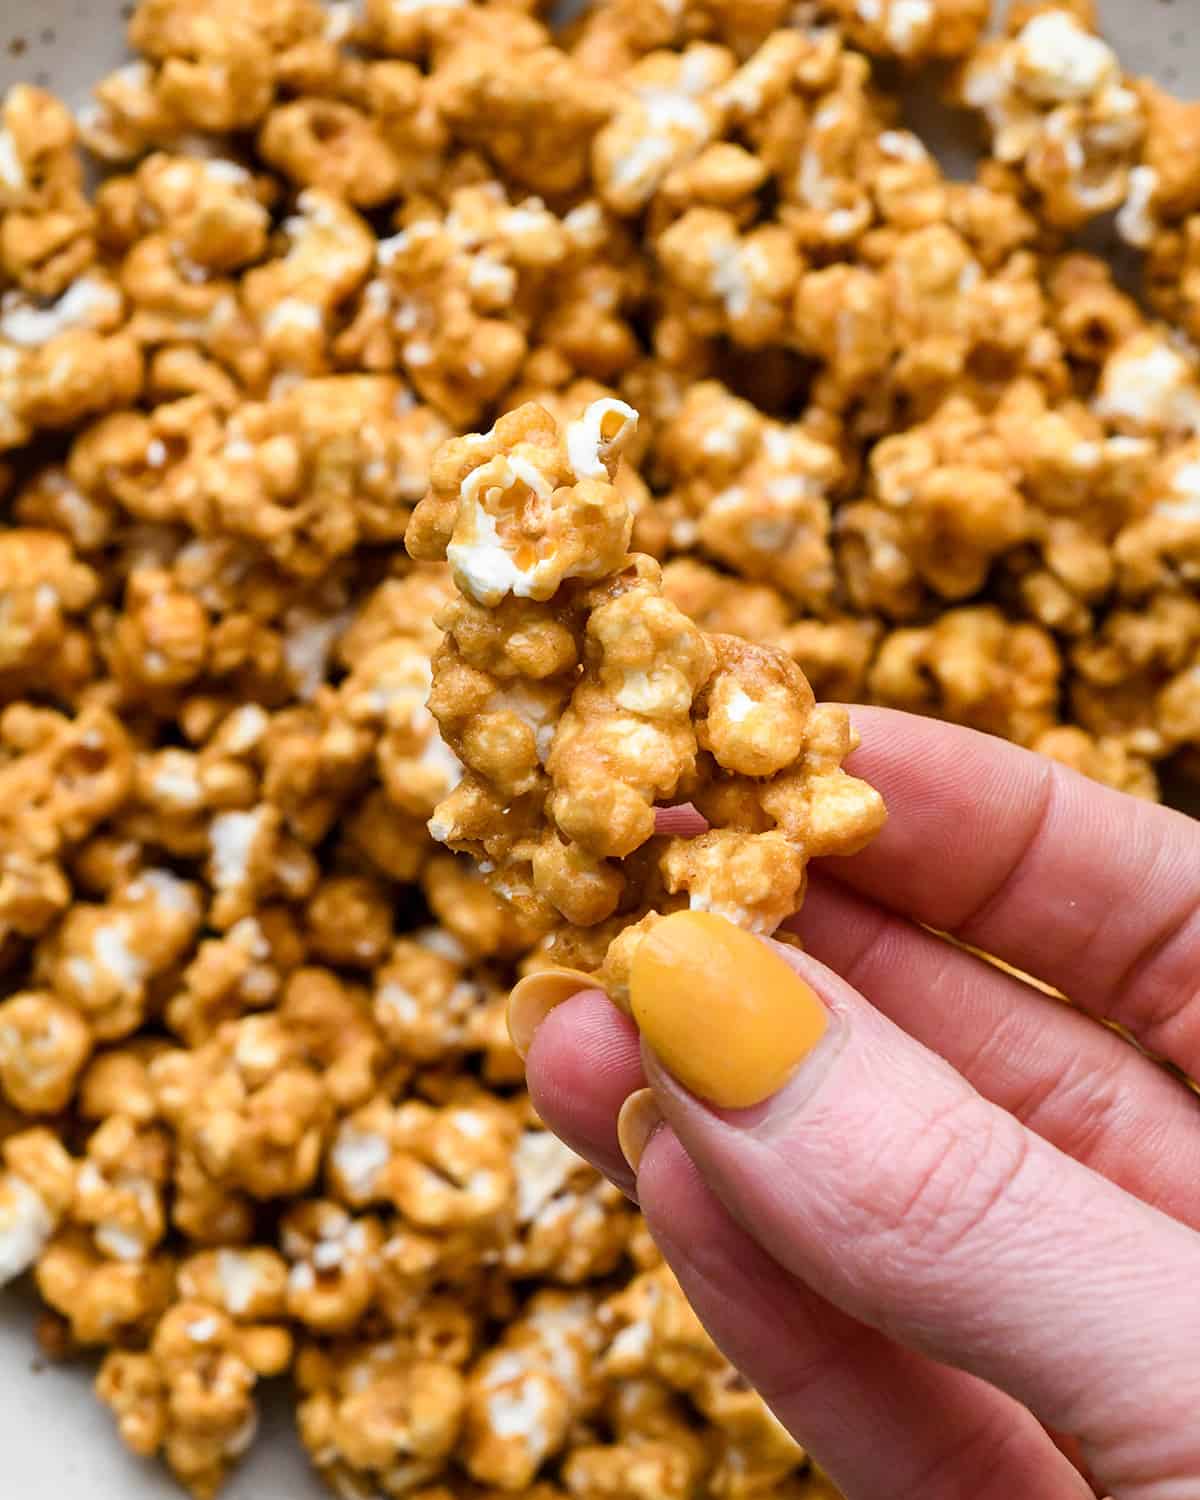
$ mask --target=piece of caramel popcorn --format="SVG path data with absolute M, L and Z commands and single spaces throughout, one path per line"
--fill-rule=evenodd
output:
M 261 1377 L 279 1375 L 291 1361 L 291 1336 L 282 1326 L 240 1326 L 207 1302 L 182 1300 L 171 1307 L 157 1324 L 146 1353 L 116 1351 L 107 1355 L 97 1379 L 97 1395 L 112 1411 L 123 1439 L 135 1452 L 149 1457 L 161 1453 L 173 1472 L 199 1500 L 214 1496 L 232 1465 L 252 1444 L 259 1422 L 253 1391 Z
M 838 769 L 854 742 L 844 711 L 815 707 L 807 682 L 789 657 L 727 637 L 706 637 L 662 594 L 660 569 L 648 558 L 626 555 L 631 519 L 612 478 L 637 418 L 629 408 L 601 400 L 561 429 L 544 409 L 529 404 L 501 421 L 489 436 L 452 441 L 435 460 L 431 493 L 415 512 L 407 543 L 415 556 L 447 556 L 465 603 L 447 614 L 447 641 L 435 659 L 431 707 L 467 772 L 429 822 L 438 841 L 476 854 L 497 893 L 553 925 L 555 912 L 577 927 L 592 927 L 621 911 L 630 923 L 685 895 L 693 908 L 717 911 L 754 930 L 771 933 L 800 899 L 807 857 L 861 847 L 883 820 L 878 795 Z M 654 807 L 689 797 L 713 819 L 715 829 L 694 842 L 666 838 L 622 865 L 654 837 Z M 610 976 L 621 999 L 626 951 Z
M 1124 80 L 1116 54 L 1068 7 L 1040 6 L 1006 39 L 984 41 L 964 65 L 959 87 L 962 102 L 981 111 L 991 132 L 992 150 L 1001 162 L 1019 164 L 1050 224 L 1071 227 L 1115 208 L 1125 200 L 1131 167 L 1136 164 L 1144 128 L 1142 107 L 1137 92 Z

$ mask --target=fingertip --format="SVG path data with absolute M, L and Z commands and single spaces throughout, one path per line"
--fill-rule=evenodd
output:
M 540 1118 L 567 1144 L 628 1192 L 634 1182 L 618 1143 L 616 1121 L 625 1099 L 644 1085 L 638 1036 L 632 1022 L 599 990 L 579 993 L 552 1010 L 534 1034 L 527 1059 L 527 1083 L 532 1102 Z

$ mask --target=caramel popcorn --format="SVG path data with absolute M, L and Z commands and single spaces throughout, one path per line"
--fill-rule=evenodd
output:
M 416 1357 L 401 1343 L 386 1341 L 324 1350 L 314 1346 L 301 1352 L 296 1371 L 301 1397 L 297 1418 L 301 1435 L 318 1468 L 335 1493 L 357 1495 L 373 1492 L 399 1497 L 440 1476 L 459 1439 L 465 1403 L 464 1379 L 454 1365 Z
M 231 1465 L 251 1446 L 258 1426 L 253 1392 L 259 1378 L 280 1374 L 291 1360 L 291 1339 L 285 1328 L 269 1325 L 240 1327 L 208 1303 L 180 1301 L 169 1309 L 158 1324 L 146 1353 L 116 1351 L 106 1357 L 97 1379 L 97 1394 L 112 1410 L 123 1440 L 136 1452 L 149 1457 L 161 1452 L 174 1474 L 201 1500 L 215 1495 Z
M 209 1500 L 254 1440 L 258 1382 L 294 1365 L 299 1434 L 317 1473 L 340 1496 L 826 1500 L 835 1492 L 708 1340 L 629 1201 L 542 1127 L 504 1022 L 512 982 L 553 962 L 595 973 L 621 1004 L 637 942 L 662 914 L 690 904 L 767 933 L 802 900 L 809 857 L 858 847 L 882 817 L 875 794 L 840 769 L 855 740 L 839 700 L 887 703 L 1002 735 L 1106 784 L 1151 799 L 1200 764 L 1200 106 L 1125 74 L 1086 0 L 1019 0 L 995 34 L 980 0 L 599 0 L 561 28 L 532 0 L 138 0 L 129 23 L 133 53 L 77 112 L 29 83 L 0 97 L 0 688 L 0 1282 L 32 1273 L 48 1349 L 99 1352 L 99 1393 L 125 1442 Z M 953 97 L 979 113 L 991 154 L 953 181 L 906 119 L 898 79 L 934 89 L 949 64 Z M 1075 232 L 1107 214 L 1142 259 L 1144 305 Z M 659 810 L 689 803 L 708 827 L 690 839 L 657 831 Z
M 982 111 L 991 135 L 993 153 L 1001 162 L 1019 164 L 1051 225 L 1070 227 L 1122 205 L 1129 187 L 1130 169 L 1136 164 L 1144 128 L 1143 111 L 1137 92 L 1124 80 L 1116 54 L 1067 7 L 1040 7 L 1009 38 L 983 43 L 965 63 L 959 87 L 963 103 Z
M 790 426 L 764 420 L 749 403 L 734 397 L 715 381 L 695 384 L 657 436 L 656 453 L 668 491 L 662 503 L 671 515 L 671 549 L 685 550 L 695 546 L 734 569 L 738 576 L 768 582 L 815 614 L 829 606 L 835 586 L 831 533 L 830 497 L 843 473 L 838 451 L 799 424 Z
M 946 612 L 934 626 L 896 630 L 884 639 L 869 678 L 869 690 L 874 701 L 959 722 L 1029 745 L 1053 724 L 1061 674 L 1060 656 L 1049 633 L 1032 624 L 1008 622 L 998 610 L 988 607 L 970 607 Z
M 845 26 L 850 40 L 872 53 L 898 58 L 907 63 L 920 62 L 929 58 L 950 59 L 960 57 L 973 47 L 988 18 L 987 0 L 834 0 L 833 9 Z
M 500 421 L 490 435 L 453 441 L 435 459 L 430 496 L 415 511 L 407 545 L 416 557 L 446 555 L 467 607 L 447 620 L 448 638 L 435 660 L 431 708 L 468 773 L 429 821 L 435 838 L 483 860 L 494 888 L 516 907 L 589 928 L 640 902 L 641 931 L 663 897 L 685 892 L 696 909 L 719 911 L 754 930 L 772 932 L 799 900 L 807 857 L 861 847 L 883 820 L 877 795 L 838 768 L 854 743 L 843 710 L 815 709 L 808 684 L 788 657 L 726 637 L 707 637 L 661 594 L 661 572 L 648 557 L 625 557 L 631 518 L 611 480 L 637 417 L 630 408 L 600 400 L 561 430 L 544 409 L 529 403 Z M 720 826 L 692 843 L 672 838 L 650 847 L 651 862 L 620 866 L 654 836 L 654 805 L 669 802 L 682 788 Z M 619 1000 L 630 950 L 622 938 L 609 971 Z M 481 652 L 475 606 L 492 609 L 489 661 Z M 585 670 L 578 681 L 564 675 L 578 660 Z

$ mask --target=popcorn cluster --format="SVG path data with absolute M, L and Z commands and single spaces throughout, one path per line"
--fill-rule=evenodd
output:
M 682 905 L 719 914 L 750 930 L 771 934 L 800 904 L 809 857 L 856 852 L 879 829 L 886 814 L 878 793 L 840 768 L 855 742 L 844 706 L 816 706 L 807 680 L 791 658 L 776 648 L 703 631 L 663 592 L 661 568 L 650 556 L 627 552 L 634 516 L 613 479 L 639 419 L 625 402 L 602 397 L 561 428 L 545 408 L 528 402 L 502 417 L 489 434 L 452 439 L 433 457 L 430 491 L 413 513 L 406 544 L 415 559 L 447 559 L 461 597 L 442 611 L 445 639 L 434 656 L 430 707 L 465 773 L 428 822 L 434 839 L 475 858 L 492 888 L 542 933 L 546 951 L 600 971 L 612 999 L 627 1006 L 629 968 L 636 943 L 663 914 Z M 713 826 L 700 837 L 656 836 L 656 807 L 680 801 L 690 802 Z M 782 441 L 778 472 L 808 450 Z M 579 956 L 611 935 L 611 942 L 586 964 Z
M 1124 73 L 1087 0 L 1017 0 L 995 37 L 981 0 L 599 0 L 556 30 L 532 0 L 138 0 L 128 32 L 134 54 L 78 113 L 31 84 L 0 100 L 0 1280 L 32 1274 L 49 1354 L 99 1359 L 98 1390 L 127 1442 L 209 1500 L 254 1440 L 260 1382 L 289 1378 L 311 1461 L 341 1497 L 816 1500 L 828 1486 L 706 1340 L 626 1201 L 548 1134 L 533 1115 L 502 1015 L 513 979 L 551 961 L 601 972 L 617 999 L 636 939 L 661 913 L 692 904 L 769 931 L 801 895 L 808 857 L 856 846 L 880 817 L 874 794 L 840 769 L 852 740 L 839 699 L 891 704 L 1000 734 L 1140 796 L 1158 795 L 1158 768 L 1200 774 L 1200 109 Z M 971 181 L 950 180 L 903 119 L 893 82 L 930 64 L 977 119 L 985 152 Z M 1076 233 L 1111 212 L 1144 267 L 1145 311 Z M 656 807 L 691 800 L 711 827 L 689 841 L 657 833 Z

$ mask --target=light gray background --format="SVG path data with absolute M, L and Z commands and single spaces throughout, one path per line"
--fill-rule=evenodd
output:
M 181 1493 L 156 1466 L 142 1462 L 123 1451 L 107 1411 L 99 1406 L 90 1390 L 90 1370 L 40 1368 L 33 1341 L 33 1311 L 28 1297 L 12 1291 L 0 1294 L 0 1493 L 8 1500 L 172 1500 Z M 74 104 L 83 102 L 93 81 L 124 58 L 121 0 L 0 0 L 0 90 L 17 81 L 31 81 L 54 89 Z M 1099 0 L 1104 27 L 1129 71 L 1149 73 L 1180 94 L 1200 88 L 1200 28 L 1185 21 L 1194 0 Z M 223 1500 L 320 1500 L 330 1493 L 314 1479 L 292 1434 L 288 1403 L 282 1391 L 271 1398 L 260 1442 L 223 1492 Z

